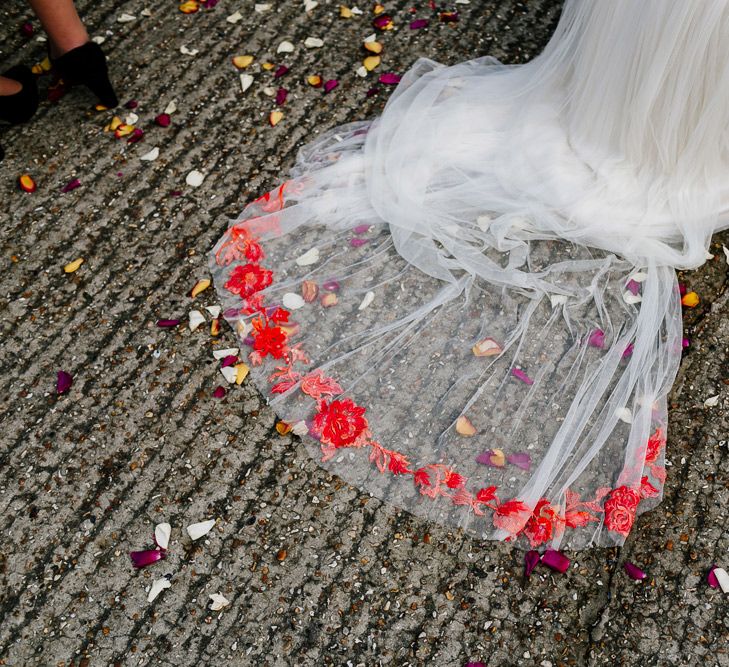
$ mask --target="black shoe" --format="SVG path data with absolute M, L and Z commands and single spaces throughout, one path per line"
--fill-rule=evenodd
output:
M 0 120 L 13 124 L 23 123 L 29 120 L 35 113 L 38 107 L 38 92 L 35 78 L 30 69 L 22 65 L 18 65 L 4 72 L 2 76 L 17 81 L 22 84 L 22 89 L 16 94 L 0 96 Z
M 118 100 L 108 76 L 106 57 L 99 45 L 93 42 L 87 43 L 68 52 L 59 58 L 51 61 L 61 79 L 68 85 L 84 85 L 98 98 L 100 103 L 109 108 L 118 106 Z

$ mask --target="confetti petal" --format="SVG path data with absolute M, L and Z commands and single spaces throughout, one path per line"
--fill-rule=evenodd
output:
M 511 375 L 528 385 L 533 385 L 533 381 L 525 372 L 520 369 L 516 368 L 511 368 Z
M 463 436 L 468 437 L 474 436 L 478 432 L 470 420 L 466 416 L 462 415 L 457 418 L 455 426 L 457 433 Z
M 197 170 L 191 170 L 186 177 L 186 182 L 188 186 L 195 187 L 199 187 L 203 182 L 205 178 L 204 174 Z
M 367 308 L 373 301 L 375 296 L 374 292 L 368 291 L 362 301 L 358 306 L 358 310 L 361 311 Z
M 197 281 L 191 290 L 189 296 L 194 299 L 195 298 L 204 291 L 210 287 L 211 283 L 210 279 L 205 278 Z
M 276 53 L 292 53 L 295 49 L 294 45 L 289 41 L 284 40 L 278 45 Z
M 80 187 L 81 183 L 79 179 L 75 178 L 68 182 L 61 190 L 62 193 L 66 193 L 76 189 L 76 188 Z
M 372 71 L 380 65 L 381 61 L 380 56 L 374 55 L 375 56 L 370 56 L 364 59 L 363 65 L 367 71 Z
M 324 42 L 322 39 L 313 37 L 308 37 L 304 42 L 305 47 L 310 48 L 319 48 L 323 46 Z
M 382 73 L 378 79 L 380 83 L 388 85 L 395 85 L 399 83 L 401 79 L 399 75 L 392 73 Z
M 480 357 L 493 356 L 501 354 L 503 348 L 492 338 L 485 338 L 473 345 L 472 351 L 475 356 Z
M 152 549 L 154 550 L 132 551 L 129 555 L 134 567 L 140 569 L 165 558 L 165 551 L 158 549 Z
M 529 577 L 541 559 L 540 555 L 536 550 L 531 550 L 526 552 L 525 557 L 525 577 Z
M 254 77 L 249 74 L 240 74 L 240 81 L 242 92 L 246 92 L 250 88 L 254 81 Z
M 282 300 L 283 305 L 286 309 L 291 310 L 295 310 L 300 308 L 304 306 L 306 302 L 303 297 L 297 294 L 289 292 L 283 295 Z
M 562 573 L 566 572 L 570 564 L 570 559 L 562 553 L 558 551 L 550 549 L 547 549 L 542 556 L 541 561 L 543 564 L 558 572 Z
M 524 452 L 519 452 L 512 454 L 508 455 L 506 459 L 508 463 L 509 463 L 526 471 L 529 471 L 531 466 L 531 458 L 529 454 Z
M 286 100 L 288 95 L 288 91 L 284 88 L 279 88 L 276 93 L 275 103 L 279 106 L 283 105 Z
M 333 79 L 329 80 L 327 80 L 324 84 L 324 90 L 327 94 L 333 90 L 338 87 L 339 83 L 337 80 Z
M 59 395 L 63 395 L 69 391 L 73 383 L 73 378 L 68 372 L 62 371 L 57 371 L 56 393 Z
M 588 339 L 588 346 L 594 347 L 602 349 L 604 347 L 605 339 L 605 334 L 603 330 L 599 329 L 593 330 Z
M 222 594 L 214 593 L 209 596 L 212 602 L 210 609 L 213 611 L 218 611 L 230 605 L 230 601 L 225 598 Z
M 318 248 L 314 247 L 296 259 L 297 265 L 302 266 L 306 266 L 314 264 L 319 261 L 320 256 L 320 252 Z
M 243 19 L 243 14 L 239 11 L 237 11 L 232 14 L 226 17 L 226 21 L 231 24 L 235 24 L 239 22 L 239 21 Z
M 699 304 L 700 300 L 698 295 L 695 291 L 690 291 L 683 296 L 681 300 L 682 305 L 689 308 L 694 308 Z
M 73 273 L 79 269 L 84 262 L 84 258 L 78 258 L 68 263 L 64 267 L 64 272 L 68 274 Z
M 19 177 L 18 182 L 19 188 L 25 192 L 31 193 L 36 192 L 37 186 L 33 178 L 28 174 L 24 174 Z
M 491 467 L 503 468 L 506 462 L 506 458 L 503 451 L 499 449 L 492 450 L 487 450 L 476 457 L 476 462 Z
M 213 397 L 220 399 L 224 398 L 226 394 L 226 390 L 225 388 L 221 386 L 217 386 L 212 393 Z
M 704 402 L 704 406 L 707 407 L 715 407 L 719 402 L 719 395 L 716 395 L 706 399 Z
M 229 356 L 235 356 L 239 353 L 239 348 L 227 348 L 213 351 L 213 357 L 217 360 L 224 359 Z
M 412 21 L 409 26 L 411 30 L 416 30 L 420 29 L 425 28 L 429 25 L 429 19 L 417 19 L 419 20 Z
M 274 127 L 281 121 L 283 117 L 283 113 L 280 111 L 272 111 L 269 116 L 269 122 L 272 127 Z
M 632 579 L 637 580 L 642 580 L 646 578 L 646 573 L 632 563 L 627 560 L 624 564 L 624 568 L 626 572 Z
M 234 66 L 239 69 L 243 69 L 251 65 L 255 58 L 251 55 L 241 55 L 239 56 L 234 56 L 232 59 Z
M 158 579 L 154 580 L 151 586 L 147 599 L 148 602 L 153 602 L 163 590 L 171 587 L 171 582 L 166 578 L 165 577 Z
M 160 328 L 172 328 L 177 326 L 181 323 L 179 319 L 159 319 L 156 324 Z
M 163 113 L 155 116 L 154 122 L 159 126 L 164 128 L 168 127 L 171 123 L 171 117 L 169 113 Z
M 189 323 L 188 325 L 191 332 L 194 332 L 201 324 L 205 323 L 205 318 L 202 313 L 198 310 L 192 310 L 189 314 Z
M 165 522 L 155 525 L 154 535 L 155 543 L 162 549 L 166 550 L 168 547 L 171 534 L 171 525 Z
M 212 519 L 188 525 L 186 529 L 191 540 L 196 541 L 210 532 L 215 525 L 216 521 Z
M 149 152 L 144 154 L 145 155 L 140 156 L 140 160 L 145 161 L 152 161 L 156 160 L 159 156 L 160 152 L 158 147 L 153 147 Z

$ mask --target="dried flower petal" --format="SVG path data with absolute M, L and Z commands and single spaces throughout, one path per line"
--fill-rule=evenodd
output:
M 159 156 L 160 152 L 158 147 L 153 147 L 149 152 L 144 154 L 145 155 L 140 156 L 140 160 L 145 161 L 152 161 L 156 160 Z
M 276 70 L 273 75 L 274 78 L 279 78 L 283 76 L 287 73 L 288 73 L 289 69 L 286 65 L 280 65 Z
M 127 142 L 132 144 L 137 143 L 142 140 L 144 135 L 144 131 L 140 128 L 134 128 L 131 134 L 127 140 Z
M 306 304 L 306 300 L 301 296 L 295 293 L 290 292 L 284 294 L 282 298 L 282 303 L 285 308 L 289 310 L 296 310 L 302 307 Z
M 487 450 L 476 457 L 476 462 L 491 467 L 503 468 L 506 462 L 506 458 L 504 452 L 498 448 L 493 450 Z
M 558 551 L 550 549 L 547 549 L 543 555 L 542 554 L 541 562 L 549 568 L 562 573 L 566 572 L 570 564 L 570 559 L 562 553 Z
M 224 398 L 226 394 L 226 389 L 223 387 L 219 385 L 213 390 L 212 394 L 214 398 L 220 399 Z
M 324 89 L 326 93 L 328 93 L 335 89 L 339 84 L 337 80 L 335 79 L 330 79 L 332 80 L 327 80 L 324 84 Z
M 240 350 L 237 348 L 225 348 L 227 349 L 214 350 L 212 354 L 215 359 L 218 360 L 224 359 L 230 356 L 236 356 Z
M 225 598 L 222 594 L 214 593 L 209 596 L 212 602 L 210 609 L 213 611 L 218 611 L 230 605 L 230 601 Z
M 492 338 L 484 338 L 473 346 L 472 350 L 474 355 L 478 357 L 491 356 L 499 355 L 503 350 L 501 346 Z
M 304 42 L 305 47 L 310 48 L 319 48 L 323 46 L 324 42 L 322 39 L 314 37 L 307 37 Z
M 209 533 L 215 525 L 216 521 L 213 519 L 212 519 L 188 525 L 186 529 L 189 536 L 194 542 Z
M 197 170 L 192 170 L 187 174 L 186 178 L 186 182 L 188 186 L 195 187 L 199 187 L 203 182 L 206 176 L 201 172 Z
M 189 321 L 188 325 L 191 332 L 194 332 L 199 326 L 205 322 L 205 318 L 202 313 L 198 310 L 192 310 L 189 314 Z
M 275 426 L 276 429 L 279 435 L 285 435 L 292 431 L 292 426 L 284 421 L 278 421 Z
M 238 361 L 238 357 L 237 353 L 235 354 L 231 354 L 223 358 L 221 362 L 221 369 L 226 367 L 235 365 Z
M 133 551 L 129 555 L 134 567 L 140 569 L 165 558 L 165 551 L 158 549 L 151 549 L 153 550 Z
M 424 28 L 429 25 L 429 19 L 417 19 L 419 20 L 412 21 L 409 26 L 411 30 L 416 30 Z
M 516 368 L 511 368 L 511 375 L 515 377 L 523 382 L 528 385 L 532 385 L 533 381 L 525 372 L 520 369 Z
M 603 330 L 599 329 L 594 329 L 591 333 L 588 339 L 588 345 L 594 347 L 602 349 L 604 347 L 605 339 L 605 334 Z
M 338 303 L 338 298 L 336 294 L 337 293 L 329 292 L 321 296 L 320 302 L 323 307 L 332 307 Z
M 211 322 L 210 334 L 213 336 L 219 336 L 221 329 L 221 324 L 219 318 L 214 318 Z
M 383 84 L 391 85 L 395 85 L 399 83 L 402 77 L 394 73 L 384 73 L 379 76 L 378 81 Z
M 73 377 L 68 373 L 64 371 L 57 371 L 56 394 L 61 395 L 67 393 L 70 389 L 73 383 Z
M 241 55 L 239 56 L 234 56 L 232 59 L 234 66 L 239 69 L 244 69 L 253 63 L 254 59 L 253 55 Z
M 368 291 L 362 301 L 358 306 L 358 310 L 361 311 L 368 307 L 373 301 L 375 296 L 374 292 Z
M 322 77 L 318 75 L 309 75 L 307 78 L 307 83 L 313 87 L 321 87 L 323 83 Z
M 19 177 L 18 182 L 19 188 L 25 192 L 32 193 L 36 191 L 37 187 L 35 182 L 32 177 L 28 174 L 24 174 Z
M 179 319 L 158 319 L 156 325 L 160 328 L 172 328 L 177 326 L 181 323 Z
M 380 30 L 391 30 L 393 27 L 393 22 L 391 17 L 383 14 L 376 17 L 373 22 L 374 27 Z
M 171 123 L 171 116 L 167 113 L 163 113 L 155 116 L 154 122 L 159 126 L 164 128 L 168 127 Z
M 531 550 L 526 552 L 525 557 L 525 577 L 529 577 L 541 559 L 540 555 L 536 550 Z
M 81 183 L 79 179 L 75 178 L 68 182 L 61 190 L 62 193 L 66 193 L 71 191 L 79 187 L 80 187 Z
M 317 297 L 318 291 L 318 287 L 316 283 L 312 281 L 307 280 L 303 281 L 301 286 L 303 299 L 307 303 L 312 303 Z
M 697 306 L 700 301 L 699 297 L 697 293 L 693 291 L 687 293 L 682 297 L 681 301 L 682 305 L 686 307 L 693 308 Z
M 627 560 L 624 564 L 624 568 L 626 572 L 632 579 L 637 580 L 642 580 L 646 578 L 646 573 L 632 563 Z
M 365 42 L 363 47 L 367 50 L 375 54 L 380 54 L 383 50 L 383 46 L 380 42 L 374 41 L 369 42 Z
M 296 259 L 297 265 L 302 266 L 306 266 L 314 264 L 319 261 L 320 256 L 320 252 L 318 248 L 314 247 Z
M 171 532 L 171 524 L 164 522 L 155 525 L 154 536 L 154 540 L 158 547 L 164 550 L 168 549 Z
M 377 55 L 366 57 L 363 61 L 363 65 L 367 71 L 372 71 L 376 68 L 381 64 L 381 57 Z
M 641 284 L 637 281 L 631 278 L 626 285 L 626 289 L 634 295 L 639 294 L 641 289 Z
M 476 434 L 477 430 L 469 419 L 464 415 L 462 415 L 457 418 L 455 428 L 456 428 L 456 432 L 463 436 L 470 437 Z
M 171 587 L 171 582 L 165 577 L 158 579 L 154 580 L 151 586 L 147 599 L 148 602 L 153 602 L 161 592 L 163 590 Z
M 241 385 L 249 373 L 250 370 L 247 364 L 243 363 L 238 363 L 233 367 L 236 373 L 235 384 Z
M 525 452 L 518 452 L 507 456 L 507 462 L 526 471 L 529 471 L 531 466 L 531 458 L 529 454 Z
M 134 127 L 130 125 L 124 123 L 120 123 L 114 132 L 115 138 L 119 139 L 125 137 L 129 135 L 134 131 Z
M 270 125 L 275 127 L 281 120 L 283 117 L 283 113 L 280 111 L 272 111 L 269 116 L 269 121 Z
M 84 262 L 84 258 L 78 258 L 68 263 L 64 267 L 64 272 L 68 274 L 73 273 L 79 269 Z
M 284 88 L 279 88 L 276 93 L 275 103 L 279 106 L 283 105 L 287 99 L 288 91 Z

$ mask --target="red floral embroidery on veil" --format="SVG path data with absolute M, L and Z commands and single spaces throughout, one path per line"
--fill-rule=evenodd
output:
M 384 447 L 372 439 L 365 409 L 349 398 L 334 399 L 344 391 L 339 383 L 319 369 L 304 375 L 293 369 L 295 363 L 309 364 L 309 359 L 299 343 L 289 347 L 289 336 L 296 333 L 298 326 L 289 324 L 290 313 L 281 307 L 266 308 L 261 291 L 273 283 L 273 273 L 259 265 L 265 253 L 254 234 L 278 229 L 278 217 L 270 215 L 284 208 L 284 188 L 299 193 L 304 185 L 288 181 L 276 190 L 257 199 L 246 208 L 256 207 L 268 215 L 251 218 L 230 228 L 227 237 L 215 254 L 217 264 L 226 266 L 233 261 L 246 261 L 230 272 L 225 288 L 242 298 L 241 314 L 253 315 L 251 336 L 253 349 L 248 356 L 252 364 L 259 365 L 266 356 L 285 360 L 269 378 L 272 394 L 286 393 L 298 385 L 302 393 L 317 401 L 317 409 L 309 425 L 309 434 L 321 441 L 322 461 L 331 459 L 339 448 L 370 447 L 369 459 L 381 473 L 412 477 L 414 487 L 422 496 L 432 499 L 443 497 L 457 506 L 466 506 L 478 517 L 491 510 L 493 527 L 508 532 L 511 539 L 524 534 L 533 548 L 545 544 L 562 533 L 565 528 L 577 529 L 598 521 L 603 513 L 605 529 L 626 537 L 633 525 L 641 499 L 655 497 L 661 493 L 646 475 L 642 476 L 639 491 L 623 482 L 645 466 L 655 481 L 664 484 L 665 468 L 657 463 L 666 443 L 664 431 L 658 426 L 640 453 L 635 467 L 626 467 L 615 488 L 599 487 L 591 500 L 583 500 L 569 489 L 565 491 L 564 507 L 553 505 L 544 497 L 532 509 L 517 498 L 500 502 L 496 486 L 481 488 L 474 494 L 467 489 L 468 479 L 444 463 L 422 465 L 414 470 L 404 454 Z

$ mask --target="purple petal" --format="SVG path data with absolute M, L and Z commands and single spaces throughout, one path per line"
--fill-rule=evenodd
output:
M 140 128 L 135 128 L 132 133 L 127 140 L 127 143 L 135 144 L 142 140 L 144 135 L 144 131 Z
M 288 66 L 282 65 L 278 67 L 274 73 L 274 78 L 279 78 L 285 75 L 289 70 Z
M 229 308 L 224 311 L 223 312 L 223 316 L 227 319 L 231 318 L 235 318 L 239 313 L 239 310 L 236 308 Z
M 327 93 L 338 87 L 339 83 L 337 80 L 333 79 L 329 80 L 327 80 L 324 84 L 324 91 Z
M 229 355 L 225 357 L 224 357 L 221 363 L 221 367 L 226 367 L 234 365 L 238 360 L 238 357 L 235 355 Z
M 381 14 L 383 15 L 378 16 L 373 20 L 373 24 L 375 28 L 381 29 L 385 29 L 392 21 L 391 17 L 387 15 Z
M 350 245 L 353 247 L 360 247 L 368 243 L 369 241 L 368 239 L 358 238 L 352 238 L 350 241 Z
M 125 108 L 132 110 L 137 108 L 138 106 L 138 101 L 135 99 L 130 99 L 129 101 L 125 103 Z
M 429 25 L 429 19 L 418 19 L 411 22 L 409 26 L 411 30 L 415 30 L 424 28 Z
M 135 568 L 142 568 L 154 563 L 165 558 L 165 551 L 160 549 L 151 549 L 153 550 L 134 551 L 129 554 Z
M 682 348 L 685 349 L 689 347 L 690 345 L 690 341 L 687 337 L 683 337 L 685 338 L 682 338 Z
M 288 92 L 285 88 L 279 88 L 276 94 L 275 101 L 276 105 L 280 106 L 284 104 L 287 98 Z
M 358 235 L 360 235 L 366 233 L 370 230 L 371 225 L 367 224 L 362 224 L 358 225 L 353 228 L 353 232 Z
M 213 392 L 212 393 L 213 397 L 220 399 L 224 398 L 226 394 L 226 392 L 225 388 L 221 386 L 217 386 Z
M 369 98 L 375 95 L 379 92 L 379 88 L 375 87 L 369 89 L 366 93 L 366 97 Z
M 525 372 L 517 368 L 511 368 L 511 375 L 515 377 L 523 382 L 528 385 L 532 385 L 533 381 Z
M 720 585 L 714 571 L 719 567 L 714 563 L 707 574 L 707 582 L 712 588 L 719 589 Z
M 395 85 L 399 83 L 402 77 L 394 73 L 384 73 L 379 76 L 378 82 L 389 85 Z
M 24 37 L 29 38 L 34 34 L 34 28 L 31 22 L 24 22 L 20 28 L 20 32 Z
M 633 343 L 629 343 L 626 347 L 622 354 L 622 358 L 624 359 L 629 357 L 633 354 L 634 347 Z
M 596 329 L 592 331 L 589 337 L 588 342 L 590 346 L 602 349 L 604 347 L 605 337 L 605 333 L 600 329 Z
M 538 563 L 540 562 L 541 558 L 540 554 L 536 550 L 531 550 L 525 553 L 525 577 L 529 577 Z
M 506 460 L 511 464 L 516 466 L 526 471 L 529 471 L 531 466 L 531 459 L 529 454 L 521 452 L 509 455 Z
M 683 297 L 687 292 L 687 288 L 685 284 L 681 283 L 680 282 L 678 286 L 679 290 L 679 294 Z
M 470 662 L 466 663 L 465 667 L 486 667 L 485 663 L 481 662 Z
M 487 466 L 492 467 L 502 468 L 505 466 L 501 461 L 501 456 L 492 450 L 487 450 L 482 453 L 476 457 L 476 462 Z
M 178 326 L 180 323 L 180 319 L 159 319 L 156 324 L 160 328 L 170 328 Z
M 67 393 L 71 387 L 73 382 L 73 378 L 70 374 L 62 370 L 57 372 L 56 394 L 61 395 Z
M 340 284 L 335 280 L 330 280 L 323 283 L 322 286 L 323 289 L 332 292 L 338 292 L 340 288 Z
M 646 578 L 646 573 L 632 563 L 627 560 L 624 564 L 624 568 L 626 572 L 632 579 L 637 580 L 642 580 Z
M 634 295 L 638 295 L 641 290 L 641 284 L 632 279 L 626 284 L 626 289 Z
M 162 113 L 155 117 L 154 122 L 159 126 L 164 128 L 168 127 L 171 123 L 171 116 L 166 113 Z
M 79 187 L 80 187 L 81 183 L 79 179 L 75 178 L 67 183 L 61 190 L 62 193 L 66 193 L 71 191 Z
M 570 559 L 562 553 L 558 551 L 550 549 L 547 549 L 541 558 L 541 562 L 548 567 L 561 573 L 566 572 L 570 564 Z
M 253 345 L 255 341 L 253 337 L 249 335 L 243 341 L 244 344 L 248 346 L 253 346 Z

